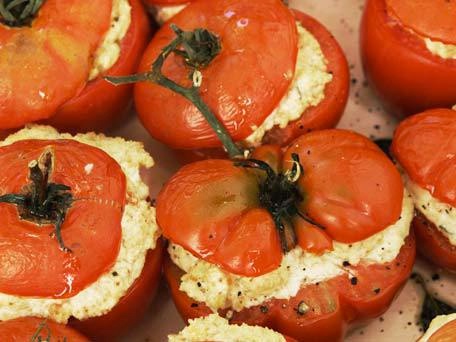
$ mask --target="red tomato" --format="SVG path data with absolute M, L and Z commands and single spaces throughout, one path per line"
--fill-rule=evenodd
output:
M 413 116 L 403 121 L 396 130 L 393 141 L 392 150 L 394 156 L 410 178 L 421 187 L 427 189 L 433 197 L 452 206 L 456 206 L 456 166 L 454 155 L 456 155 L 456 112 L 448 109 L 433 109 Z M 415 217 L 414 225 L 416 232 L 418 247 L 422 254 L 426 256 L 438 265 L 451 270 L 456 270 L 456 247 L 451 244 L 447 237 L 442 234 L 437 228 L 422 215 Z
M 323 51 L 329 62 L 329 68 L 335 75 L 334 80 L 326 88 L 326 99 L 318 106 L 307 111 L 302 119 L 297 121 L 284 131 L 273 130 L 267 140 L 276 143 L 285 144 L 303 131 L 334 126 L 343 112 L 348 93 L 348 70 L 345 58 L 337 43 L 323 26 L 311 18 L 303 14 L 291 12 L 278 0 L 262 0 L 242 1 L 224 0 L 218 1 L 216 7 L 212 1 L 199 1 L 191 4 L 173 18 L 172 22 L 185 30 L 203 27 L 217 34 L 221 39 L 222 51 L 207 68 L 202 70 L 203 80 L 200 91 L 203 99 L 220 119 L 235 141 L 241 141 L 253 132 L 252 127 L 260 125 L 279 103 L 285 94 L 291 82 L 290 77 L 283 77 L 294 71 L 297 57 L 297 42 L 296 19 L 320 41 Z M 135 85 L 135 101 L 139 116 L 144 125 L 155 138 L 177 149 L 202 149 L 220 147 L 221 143 L 196 107 L 183 97 L 157 85 L 146 81 Z M 167 24 L 163 27 L 154 38 L 147 49 L 140 65 L 140 71 L 148 70 L 161 51 L 176 36 Z M 180 57 L 171 55 L 164 64 L 163 73 L 180 84 L 188 86 L 190 81 L 188 77 L 189 70 Z
M 89 340 L 74 330 L 64 325 L 59 324 L 46 320 L 40 318 L 26 317 L 3 322 L 0 322 L 0 335 L 4 341 L 14 342 L 33 341 L 38 341 L 38 337 L 42 337 L 40 341 L 47 341 L 47 337 L 50 336 L 50 341 L 65 341 L 63 340 L 74 342 L 89 342 Z M 31 339 L 36 335 L 36 339 Z
M 50 181 L 71 187 L 74 202 L 68 211 L 61 230 L 64 243 L 73 251 L 68 254 L 62 251 L 53 235 L 54 226 L 38 226 L 34 223 L 18 219 L 18 209 L 12 204 L 0 203 L 0 216 L 4 218 L 0 227 L 0 235 L 2 243 L 0 247 L 0 292 L 14 295 L 39 297 L 66 298 L 72 297 L 91 284 L 111 268 L 117 258 L 121 240 L 121 220 L 126 198 L 126 183 L 125 176 L 117 162 L 100 149 L 71 140 L 24 140 L 0 148 L 0 161 L 4 167 L 0 180 L 1 195 L 8 193 L 20 193 L 29 182 L 28 164 L 39 157 L 45 149 L 53 150 L 54 162 Z M 155 249 L 148 252 L 145 264 L 141 274 L 112 310 L 104 315 L 81 321 L 73 320 L 71 324 L 95 340 L 109 340 L 123 333 L 144 314 L 158 286 L 161 269 L 163 242 L 159 240 Z M 84 167 L 90 163 L 95 165 L 88 175 Z
M 366 75 L 368 79 L 381 98 L 392 111 L 401 115 L 410 115 L 426 109 L 440 107 L 450 107 L 456 103 L 456 59 L 445 59 L 431 53 L 427 48 L 423 38 L 427 37 L 448 44 L 456 44 L 456 32 L 454 21 L 456 14 L 456 3 L 450 1 L 398 0 L 370 0 L 366 2 L 361 27 L 361 54 Z
M 261 189 L 265 181 L 264 172 L 242 168 L 227 160 L 206 160 L 184 166 L 166 184 L 157 198 L 157 220 L 165 237 L 182 246 L 196 256 L 215 264 L 232 273 L 248 276 L 256 276 L 270 272 L 278 267 L 282 258 L 282 251 L 273 216 L 262 201 L 266 194 Z M 298 155 L 304 171 L 297 184 L 302 200 L 296 206 L 315 223 L 324 227 L 325 231 L 319 234 L 314 229 L 304 234 L 299 230 L 308 228 L 297 223 L 297 236 L 301 238 L 300 247 L 319 252 L 332 248 L 331 239 L 348 243 L 362 240 L 382 230 L 398 220 L 402 209 L 403 185 L 398 171 L 385 155 L 368 139 L 355 133 L 339 130 L 326 130 L 307 134 L 294 141 L 282 157 L 281 167 L 289 171 L 292 152 Z M 261 147 L 255 157 L 272 155 L 278 149 Z M 299 215 L 293 215 L 294 221 L 299 220 Z
M 104 34 L 109 28 L 112 1 L 98 0 L 87 3 L 79 1 L 58 2 L 49 0 L 44 3 L 31 27 L 25 27 L 12 30 L 0 24 L 0 45 L 4 46 L 0 51 L 0 70 L 7 85 L 0 88 L 0 129 L 18 128 L 29 122 L 46 119 L 46 122 L 67 131 L 83 131 L 104 129 L 121 119 L 126 112 L 131 101 L 132 86 L 114 87 L 99 77 L 92 81 L 86 82 L 94 54 Z M 120 75 L 131 73 L 135 71 L 142 52 L 146 45 L 150 30 L 147 17 L 139 0 L 130 0 L 132 11 L 131 25 L 121 44 L 121 54 L 116 64 L 105 74 Z M 72 13 L 69 22 L 69 17 L 60 13 Z M 6 62 L 13 59 L 14 63 Z
M 444 325 L 432 334 L 430 338 L 429 337 L 428 342 L 450 342 L 455 340 L 456 338 L 456 320 L 452 320 Z
M 411 272 L 415 257 L 415 242 L 412 234 L 407 239 L 398 256 L 390 263 L 379 265 L 360 265 L 346 269 L 357 273 L 357 284 L 353 285 L 347 276 L 340 276 L 317 284 L 304 286 L 296 296 L 286 300 L 273 299 L 266 302 L 261 305 L 235 312 L 230 322 L 266 326 L 301 341 L 315 342 L 333 342 L 342 340 L 348 324 L 352 324 L 362 322 L 378 316 L 385 312 L 399 291 L 406 282 Z M 179 290 L 180 280 L 183 272 L 166 257 L 164 265 L 165 274 L 176 307 L 185 320 L 208 315 L 212 312 L 205 304 L 193 301 L 186 293 Z M 299 306 L 303 301 L 308 307 L 308 311 L 302 315 L 298 313 Z M 225 315 L 221 310 L 220 314 Z
M 145 4 L 152 6 L 154 5 L 165 6 L 170 6 L 183 4 L 188 3 L 193 1 L 195 0 L 143 0 Z

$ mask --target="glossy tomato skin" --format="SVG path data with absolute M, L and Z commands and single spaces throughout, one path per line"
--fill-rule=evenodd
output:
M 66 338 L 67 341 L 76 342 L 90 342 L 87 338 L 83 336 L 76 331 L 64 325 L 55 323 L 41 318 L 29 317 L 24 317 L 8 321 L 0 322 L 0 335 L 3 341 L 15 342 L 28 341 L 32 341 L 32 337 L 37 333 L 41 325 L 45 323 L 44 327 L 41 331 L 40 337 L 45 342 L 49 332 L 52 341 L 62 341 Z M 35 338 L 33 341 L 37 341 Z
M 95 131 L 104 131 L 117 125 L 128 116 L 131 109 L 133 86 L 129 85 L 113 86 L 100 77 L 88 82 L 79 94 L 61 106 L 53 116 L 44 122 L 57 128 L 62 131 L 76 132 Z M 121 53 L 117 61 L 104 75 L 118 76 L 131 74 L 135 72 L 143 52 L 149 40 L 151 33 L 151 27 L 146 13 L 140 0 L 129 0 L 131 7 L 131 24 L 121 43 Z
M 307 30 L 314 36 L 319 43 L 322 51 L 328 63 L 328 71 L 332 74 L 333 80 L 325 86 L 325 98 L 316 106 L 307 108 L 302 114 L 300 118 L 289 123 L 285 128 L 275 127 L 265 135 L 263 142 L 285 146 L 300 135 L 311 131 L 336 127 L 345 109 L 348 98 L 349 90 L 349 70 L 347 60 L 345 55 L 339 44 L 334 37 L 320 22 L 306 14 L 293 9 L 294 16 L 303 26 Z
M 452 107 L 456 102 L 456 59 L 444 59 L 431 53 L 426 47 L 423 39 L 408 31 L 398 22 L 389 17 L 386 7 L 385 0 L 368 0 L 365 5 L 360 31 L 360 43 L 363 66 L 368 80 L 383 101 L 387 108 L 397 115 L 402 116 L 414 114 L 426 109 L 440 107 Z
M 269 327 L 285 335 L 290 336 L 299 341 L 320 342 L 333 342 L 342 340 L 347 329 L 350 325 L 369 320 L 378 316 L 385 312 L 399 291 L 406 282 L 412 270 L 415 257 L 415 240 L 412 233 L 406 240 L 398 256 L 391 263 L 355 267 L 358 281 L 357 285 L 353 285 L 346 275 L 330 279 L 313 285 L 309 285 L 301 289 L 296 296 L 286 300 L 269 300 L 261 305 L 235 312 L 230 322 L 235 323 L 244 323 Z M 195 302 L 184 292 L 179 290 L 180 278 L 184 273 L 166 257 L 164 265 L 164 272 L 175 304 L 182 317 L 186 320 L 209 315 L 212 311 L 203 303 Z M 298 314 L 297 309 L 302 300 L 310 307 L 310 311 L 303 315 Z M 226 313 L 221 311 L 222 316 Z
M 70 320 L 70 325 L 95 341 L 114 341 L 130 330 L 135 323 L 142 319 L 156 294 L 161 277 L 162 263 L 164 247 L 164 240 L 158 239 L 156 248 L 148 252 L 144 266 L 141 274 L 132 285 L 124 297 L 105 315 L 91 318 L 81 321 L 74 319 Z

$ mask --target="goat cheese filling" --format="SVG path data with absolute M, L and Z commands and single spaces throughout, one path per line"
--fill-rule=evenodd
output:
M 351 265 L 366 264 L 380 264 L 390 262 L 396 258 L 408 235 L 414 211 L 413 203 L 410 195 L 405 191 L 402 207 L 401 217 L 394 224 L 366 239 L 355 243 L 349 244 L 334 241 L 333 250 L 320 255 L 316 255 L 305 251 L 298 246 L 284 256 L 278 269 L 258 277 L 245 277 L 227 272 L 217 266 L 196 257 L 179 245 L 170 243 L 168 251 L 173 262 L 186 273 L 181 277 L 180 289 L 196 301 L 203 302 L 215 312 L 220 309 L 230 308 L 236 311 L 258 305 L 271 298 L 287 299 L 296 295 L 302 286 L 319 282 L 344 274 L 351 278 L 356 275 L 350 270 L 343 267 L 345 261 Z
M 121 42 L 128 31 L 131 21 L 131 7 L 128 0 L 113 0 L 112 4 L 111 19 L 111 24 L 95 54 L 92 68 L 89 73 L 89 81 L 94 79 L 112 67 L 116 63 L 120 56 L 121 52 Z
M 426 47 L 431 53 L 444 59 L 456 59 L 456 45 L 448 44 L 443 43 L 438 41 L 434 41 L 428 38 L 424 39 Z
M 456 208 L 435 198 L 427 189 L 423 188 L 412 180 L 408 176 L 403 173 L 403 178 L 405 186 L 412 197 L 416 209 L 421 213 L 431 222 L 436 226 L 443 235 L 447 237 L 451 244 L 456 246 Z
M 94 146 L 106 152 L 119 163 L 127 179 L 127 198 L 121 223 L 122 235 L 120 250 L 115 263 L 110 270 L 103 275 L 96 281 L 73 297 L 61 299 L 47 298 L 36 298 L 17 296 L 0 293 L 0 321 L 8 320 L 20 317 L 31 316 L 47 318 L 60 323 L 65 323 L 72 316 L 80 320 L 105 314 L 111 310 L 127 292 L 133 283 L 140 275 L 144 266 L 147 251 L 156 248 L 156 242 L 160 234 L 155 221 L 155 209 L 146 201 L 149 194 L 148 186 L 141 180 L 140 167 L 150 168 L 154 165 L 151 157 L 144 149 L 141 143 L 129 141 L 119 138 L 110 138 L 92 133 L 75 135 L 60 134 L 54 129 L 48 126 L 31 126 L 11 135 L 4 141 L 0 142 L 0 146 L 8 145 L 20 140 L 31 139 L 73 139 L 79 142 Z M 88 164 L 84 172 L 90 172 L 93 168 L 97 168 L 97 164 Z
M 156 5 L 151 8 L 151 11 L 154 18 L 159 25 L 162 25 L 171 18 L 183 10 L 187 5 L 188 4 L 183 4 L 181 5 L 163 5 L 165 6 Z
M 298 22 L 296 22 L 298 37 L 298 50 L 296 66 L 292 81 L 287 92 L 278 105 L 259 127 L 253 127 L 253 132 L 243 141 L 249 146 L 256 146 L 260 144 L 265 134 L 275 126 L 285 128 L 292 121 L 299 119 L 306 109 L 313 106 L 317 106 L 325 97 L 325 88 L 328 83 L 332 81 L 333 77 L 328 71 L 327 65 L 328 63 L 316 38 Z M 287 74 L 283 77 L 290 77 Z
M 286 342 L 285 338 L 280 334 L 270 329 L 257 326 L 250 326 L 245 324 L 239 325 L 230 325 L 228 321 L 216 314 L 212 314 L 206 317 L 194 319 L 189 321 L 189 325 L 185 328 L 177 335 L 168 335 L 168 342 L 204 341 L 221 341 L 244 342 L 262 342 L 266 341 L 271 342 Z

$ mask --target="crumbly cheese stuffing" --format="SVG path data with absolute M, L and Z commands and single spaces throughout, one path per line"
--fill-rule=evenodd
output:
M 297 120 L 307 108 L 318 105 L 325 98 L 325 85 L 332 81 L 333 77 L 327 70 L 327 61 L 316 38 L 298 22 L 296 22 L 297 30 L 299 38 L 298 43 L 298 52 L 296 65 L 293 79 L 287 92 L 278 105 L 259 127 L 254 127 L 254 131 L 245 139 L 245 143 L 250 146 L 256 146 L 260 144 L 266 132 L 276 126 L 284 129 L 290 121 Z M 283 77 L 289 77 L 287 74 Z
M 456 246 L 456 208 L 435 198 L 428 190 L 420 186 L 412 180 L 402 171 L 405 186 L 409 192 L 413 199 L 416 209 L 421 213 L 441 231 L 449 240 L 451 244 Z
M 206 317 L 190 320 L 189 325 L 185 328 L 177 335 L 168 335 L 168 342 L 185 342 L 208 341 L 241 342 L 286 342 L 285 338 L 280 334 L 270 329 L 257 326 L 249 326 L 245 324 L 239 325 L 230 325 L 228 321 L 216 314 L 212 314 Z
M 171 18 L 183 10 L 187 5 L 188 4 L 183 4 L 181 5 L 163 5 L 165 6 L 156 5 L 151 8 L 151 11 L 154 18 L 159 25 L 162 25 Z
M 448 44 L 443 43 L 438 41 L 434 41 L 429 38 L 425 38 L 424 40 L 427 48 L 431 53 L 445 59 L 456 59 L 456 45 Z
M 54 129 L 48 126 L 30 126 L 6 138 L 0 145 L 5 146 L 21 140 L 30 139 L 72 139 L 99 148 L 107 153 L 119 163 L 126 177 L 127 183 L 127 198 L 121 223 L 122 235 L 120 250 L 116 261 L 110 270 L 96 281 L 73 297 L 61 299 L 45 298 L 34 298 L 10 295 L 0 293 L 0 321 L 13 319 L 19 317 L 32 316 L 48 318 L 60 323 L 66 323 L 71 316 L 81 320 L 91 317 L 103 315 L 111 310 L 139 276 L 143 268 L 147 251 L 156 247 L 156 242 L 160 233 L 155 221 L 155 210 L 146 200 L 149 194 L 148 186 L 140 178 L 140 167 L 149 168 L 153 166 L 153 159 L 144 149 L 141 143 L 125 140 L 121 138 L 108 138 L 103 135 L 91 133 L 72 136 L 68 134 L 60 134 Z M 87 166 L 86 173 L 98 166 L 95 164 Z
M 103 40 L 95 53 L 95 56 L 93 64 L 89 74 L 89 80 L 93 80 L 101 74 L 111 68 L 117 61 L 121 52 L 121 40 L 125 37 L 131 22 L 131 7 L 128 0 L 113 0 L 112 4 L 111 19 L 111 25 L 104 37 Z
M 456 320 L 456 314 L 451 314 L 449 315 L 440 315 L 436 317 L 432 320 L 430 325 L 427 331 L 426 332 L 417 342 L 427 342 L 429 339 L 435 332 L 448 323 L 454 320 Z
M 364 240 L 350 244 L 334 242 L 334 249 L 321 255 L 316 255 L 305 251 L 298 246 L 284 256 L 279 268 L 271 272 L 258 277 L 245 277 L 226 272 L 217 266 L 196 257 L 180 246 L 172 243 L 168 246 L 168 251 L 173 262 L 186 273 L 182 276 L 180 289 L 196 301 L 204 302 L 215 312 L 219 309 L 230 308 L 236 311 L 258 305 L 271 298 L 286 299 L 296 295 L 299 290 L 303 285 L 317 283 L 344 274 L 350 277 L 354 274 L 349 274 L 348 269 L 343 267 L 344 262 L 348 262 L 352 265 L 390 262 L 396 258 L 409 232 L 414 210 L 410 195 L 405 192 L 401 216 L 397 222 L 378 233 Z

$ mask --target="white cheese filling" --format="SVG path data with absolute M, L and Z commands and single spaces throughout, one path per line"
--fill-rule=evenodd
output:
M 447 237 L 452 245 L 456 245 L 456 208 L 437 199 L 426 189 L 420 186 L 412 180 L 402 171 L 405 186 L 412 197 L 416 209 L 421 213 L 441 231 L 443 235 Z
M 18 317 L 33 316 L 46 318 L 65 324 L 72 315 L 80 320 L 105 314 L 111 310 L 126 293 L 133 283 L 139 276 L 143 268 L 148 250 L 154 249 L 160 233 L 155 221 L 155 211 L 146 200 L 149 194 L 148 186 L 140 178 L 140 167 L 150 168 L 154 165 L 151 157 L 144 149 L 142 143 L 127 141 L 121 138 L 110 138 L 92 133 L 75 135 L 60 134 L 54 129 L 48 126 L 31 126 L 9 136 L 5 141 L 0 142 L 0 146 L 8 145 L 19 140 L 30 139 L 72 139 L 99 148 L 107 153 L 119 163 L 127 179 L 127 199 L 121 223 L 122 235 L 120 250 L 115 263 L 109 271 L 99 277 L 99 279 L 73 297 L 61 299 L 43 298 L 34 298 L 10 295 L 0 293 L 0 321 L 13 319 Z M 96 164 L 90 164 L 87 169 L 98 168 Z
M 397 222 L 378 233 L 364 240 L 351 244 L 347 244 L 334 241 L 333 250 L 320 255 L 316 255 L 305 251 L 298 246 L 284 256 L 279 268 L 271 272 L 258 277 L 245 277 L 226 272 L 217 266 L 196 257 L 180 246 L 172 243 L 168 246 L 168 251 L 173 262 L 186 273 L 182 276 L 180 289 L 196 301 L 203 302 L 215 312 L 219 309 L 230 308 L 237 311 L 260 304 L 269 299 L 287 299 L 296 295 L 299 290 L 303 285 L 312 284 L 345 274 L 350 277 L 357 276 L 342 265 L 349 261 L 350 265 L 387 263 L 395 259 L 409 234 L 410 224 L 413 218 L 414 208 L 410 195 L 404 192 L 404 197 L 401 216 Z
M 202 341 L 245 342 L 286 342 L 285 338 L 280 334 L 270 329 L 257 326 L 250 326 L 245 324 L 239 325 L 230 325 L 228 321 L 216 314 L 212 314 L 206 317 L 194 319 L 189 321 L 189 325 L 185 328 L 177 335 L 168 335 L 168 342 Z
M 151 6 L 151 11 L 154 18 L 159 25 L 162 25 L 171 18 L 183 10 L 187 5 L 188 4 L 183 4 L 181 5 L 162 5 L 164 6 L 156 5 L 152 7 Z
M 89 80 L 93 80 L 101 74 L 111 68 L 117 61 L 121 53 L 121 41 L 125 36 L 130 26 L 131 20 L 131 7 L 128 0 L 113 0 L 112 4 L 111 19 L 111 25 L 104 37 L 103 40 L 95 53 L 93 64 L 89 74 Z
M 298 22 L 296 22 L 298 37 L 298 49 L 297 60 L 293 79 L 287 92 L 278 105 L 259 127 L 253 127 L 254 131 L 243 141 L 250 146 L 256 146 L 260 144 L 265 134 L 275 126 L 285 128 L 289 122 L 299 119 L 306 109 L 312 106 L 316 106 L 325 98 L 325 85 L 332 81 L 333 77 L 327 70 L 327 61 L 316 38 Z M 290 77 L 290 75 L 284 75 L 284 77 Z
M 434 41 L 428 38 L 424 38 L 425 44 L 428 50 L 433 54 L 445 59 L 456 59 L 456 45 L 448 44 L 443 43 L 438 41 Z
M 417 342 L 427 342 L 429 339 L 435 332 L 448 323 L 454 320 L 456 320 L 456 314 L 451 314 L 449 315 L 441 315 L 436 317 L 432 320 L 430 325 L 427 331 L 426 332 Z

